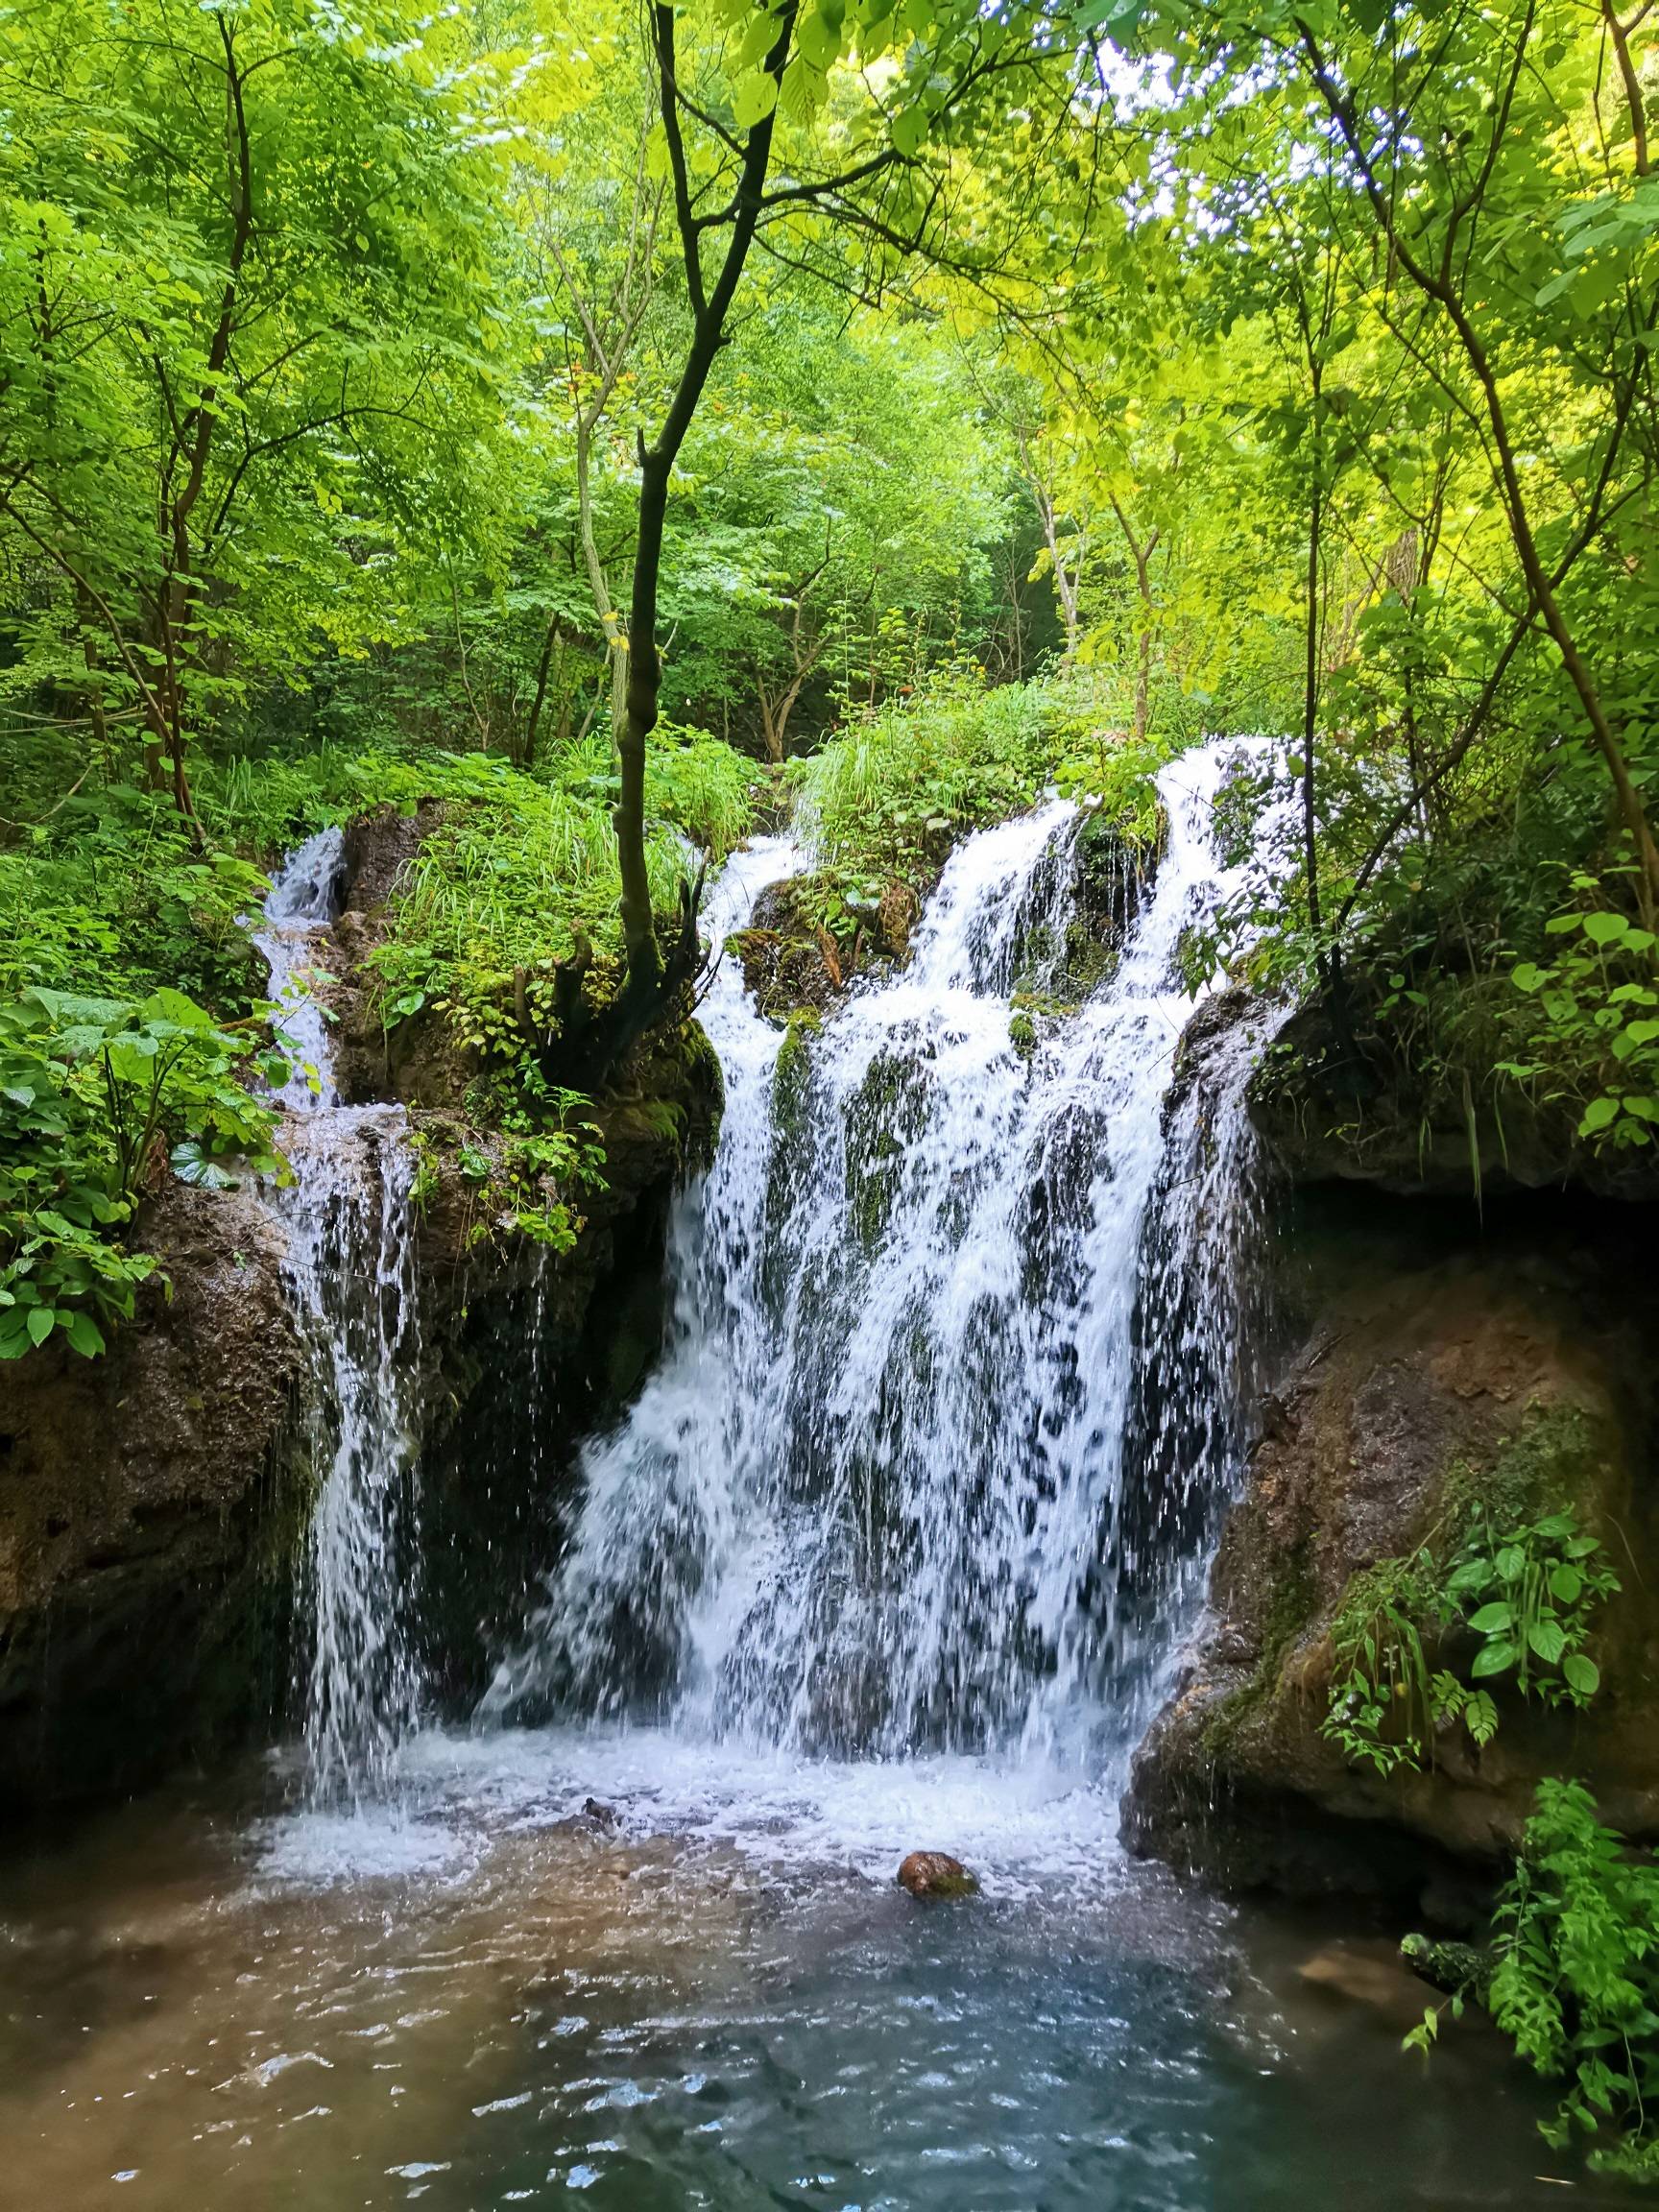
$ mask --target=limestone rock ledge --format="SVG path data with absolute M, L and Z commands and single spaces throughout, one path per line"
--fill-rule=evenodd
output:
M 1139 1752 L 1123 1815 L 1130 1847 L 1233 1887 L 1409 1896 L 1447 1870 L 1489 1874 L 1515 1844 L 1541 1774 L 1574 1773 L 1597 1791 L 1604 1816 L 1633 1836 L 1659 1837 L 1659 1315 L 1647 1209 L 1527 1201 L 1479 1228 L 1463 1208 L 1305 1193 L 1295 1208 L 1300 1330 L 1278 1386 L 1264 1402 L 1245 1489 L 1226 1523 L 1202 1623 L 1183 1679 Z M 1449 1480 L 1469 1479 L 1518 1520 L 1569 1500 L 1601 1538 L 1624 1587 L 1599 1617 L 1600 1694 L 1581 1715 L 1502 1695 L 1500 1731 L 1482 1753 L 1459 1734 L 1439 1743 L 1431 1770 L 1385 1779 L 1349 1766 L 1321 1733 L 1333 1670 L 1331 1628 L 1352 1576 L 1380 1560 L 1410 1552 L 1436 1526 Z

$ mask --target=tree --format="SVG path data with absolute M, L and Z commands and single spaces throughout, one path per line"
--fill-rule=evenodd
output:
M 645 868 L 644 750 L 657 718 L 661 677 L 659 621 L 664 529 L 675 465 L 720 352 L 753 248 L 787 258 L 804 230 L 852 231 L 884 255 L 903 255 L 926 247 L 950 180 L 942 126 L 965 127 L 974 108 L 1000 98 L 1006 77 L 1039 70 L 1052 50 L 1022 18 L 983 17 L 960 0 L 905 11 L 902 33 L 888 0 L 866 0 L 854 12 L 829 0 L 804 12 L 796 0 L 774 9 L 741 9 L 732 22 L 743 34 L 731 69 L 719 36 L 698 47 L 685 45 L 672 6 L 651 7 L 649 36 L 690 329 L 671 394 L 649 440 L 641 434 L 639 503 L 629 623 L 629 671 L 616 822 L 623 926 L 632 991 L 650 999 L 662 979 Z M 866 65 L 888 52 L 902 34 L 912 38 L 883 98 L 870 68 L 831 80 L 834 63 L 855 46 Z M 788 173 L 775 175 L 775 154 L 788 138 Z M 928 132 L 939 132 L 940 159 L 923 157 Z
M 455 32 L 383 3 L 346 29 L 301 0 L 245 0 L 237 6 L 156 0 L 141 14 L 68 0 L 54 10 L 13 12 L 0 36 L 5 213 L 0 228 L 0 371 L 8 399 L 0 460 L 0 512 L 14 561 L 34 560 L 68 592 L 62 628 L 80 642 L 91 689 L 142 718 L 149 774 L 190 815 L 189 739 L 243 692 L 251 666 L 290 671 L 325 637 L 351 648 L 387 625 L 381 576 L 347 533 L 359 501 L 397 479 L 401 520 L 414 521 L 411 493 L 452 478 L 499 402 L 492 353 L 504 353 L 507 330 L 488 284 L 496 157 L 463 120 L 447 73 Z

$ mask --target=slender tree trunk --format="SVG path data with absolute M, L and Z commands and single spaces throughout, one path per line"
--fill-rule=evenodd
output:
M 661 958 L 656 943 L 645 850 L 644 790 L 646 744 L 657 720 L 661 673 L 656 640 L 659 580 L 668 482 L 673 459 L 658 444 L 644 452 L 631 611 L 632 647 L 628 655 L 622 716 L 615 729 L 621 784 L 614 818 L 621 886 L 619 907 L 631 987 L 645 992 L 661 981 Z
M 538 665 L 535 689 L 519 755 L 520 766 L 527 770 L 533 766 L 536 759 L 540 726 L 547 693 L 554 656 L 557 648 L 560 669 L 560 688 L 564 686 L 564 648 L 560 631 L 560 619 L 556 614 L 548 623 Z
M 682 134 L 675 57 L 675 12 L 666 0 L 655 0 L 651 19 L 662 125 L 667 143 L 692 312 L 692 337 L 673 397 L 655 442 L 640 450 L 641 483 L 628 637 L 625 712 L 618 739 L 620 788 L 614 818 L 621 883 L 620 913 L 631 993 L 647 999 L 661 985 L 662 967 L 655 936 L 645 852 L 645 765 L 647 741 L 658 717 L 661 671 L 658 643 L 658 601 L 665 514 L 672 469 L 724 339 L 726 321 L 757 227 L 776 124 L 776 108 L 749 129 L 733 199 L 729 240 L 712 288 L 706 288 L 698 223 L 693 211 Z M 796 0 L 784 0 L 764 69 L 781 85 L 795 25 Z
M 769 763 L 778 764 L 783 759 L 782 734 L 771 697 L 763 685 L 758 685 L 757 693 L 764 753 Z
M 1318 720 L 1321 545 L 1323 519 L 1323 471 L 1320 373 L 1315 356 L 1312 388 L 1312 465 L 1310 490 L 1305 602 L 1305 667 L 1301 791 L 1304 855 L 1309 921 L 1317 947 L 1321 925 L 1316 822 L 1315 746 Z M 1325 958 L 1322 949 L 1315 952 L 1323 971 Z

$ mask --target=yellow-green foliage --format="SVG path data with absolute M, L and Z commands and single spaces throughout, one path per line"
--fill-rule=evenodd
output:
M 1129 740 L 1111 728 L 1093 685 L 1085 679 L 986 687 L 982 677 L 950 670 L 913 699 L 892 703 L 794 766 L 804 832 L 825 866 L 838 876 L 911 878 L 938 862 L 957 836 L 1032 805 L 1050 785 L 1071 796 L 1099 800 L 1103 815 L 1131 837 L 1155 840 L 1159 814 L 1153 778 L 1174 748 L 1161 739 Z

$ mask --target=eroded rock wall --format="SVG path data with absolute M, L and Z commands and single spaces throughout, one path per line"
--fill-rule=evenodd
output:
M 1596 1790 L 1607 1817 L 1634 1836 L 1659 1836 L 1659 1465 L 1655 1453 L 1659 1323 L 1647 1210 L 1583 1201 L 1517 1200 L 1481 1221 L 1470 1205 L 1309 1192 L 1292 1208 L 1287 1250 L 1300 1324 L 1279 1385 L 1263 1404 L 1245 1492 L 1229 1517 L 1211 1582 L 1211 1607 L 1181 1686 L 1140 1751 L 1124 1814 L 1131 1845 L 1236 1886 L 1407 1893 L 1445 1866 L 1493 1867 L 1514 1844 L 1542 1773 L 1576 1773 Z M 1624 1587 L 1605 1607 L 1597 1641 L 1604 1686 L 1587 1712 L 1553 1711 L 1503 1690 L 1498 1736 L 1479 1753 L 1459 1731 L 1441 1735 L 1429 1771 L 1383 1777 L 1350 1765 L 1319 1730 L 1330 1705 L 1333 1624 L 1355 1575 L 1418 1547 L 1444 1517 L 1450 1484 L 1473 1484 L 1498 1513 L 1521 1519 L 1569 1502 L 1600 1536 Z
M 214 1750 L 273 1699 L 286 1671 L 283 1624 L 296 1496 L 282 1442 L 300 1354 L 281 1282 L 282 1237 L 270 1213 L 248 1191 L 208 1192 L 173 1184 L 145 1211 L 140 1239 L 162 1257 L 171 1287 L 147 1284 L 133 1323 L 112 1334 L 106 1357 L 86 1361 L 54 1343 L 0 1372 L 0 1815 L 54 1798 L 111 1793 L 186 1756 Z
M 292 1604 L 316 1476 L 300 1449 L 301 1352 L 283 1279 L 284 1229 L 254 1190 L 200 1191 L 170 1183 L 139 1222 L 140 1242 L 159 1257 L 171 1288 L 155 1280 L 103 1358 L 84 1361 L 55 1343 L 0 1372 L 0 1820 L 56 1802 L 112 1795 L 283 1721 L 290 1695 Z M 719 1063 L 694 1022 L 638 1047 L 594 1113 L 605 1141 L 605 1187 L 579 1194 L 576 1241 L 563 1253 L 537 1246 L 492 1216 L 445 1139 L 469 1080 L 428 1032 L 413 1052 L 387 1051 L 358 963 L 382 933 L 386 904 L 434 814 L 404 818 L 386 810 L 355 830 L 331 1000 L 340 1019 L 342 1084 L 349 1098 L 403 1097 L 436 1165 L 416 1224 L 423 1346 L 422 1525 L 435 1679 L 460 1695 L 473 1689 L 486 1663 L 491 1623 L 556 1544 L 575 1435 L 627 1401 L 661 1336 L 662 1238 L 676 1185 L 712 1147 L 721 1103 Z

